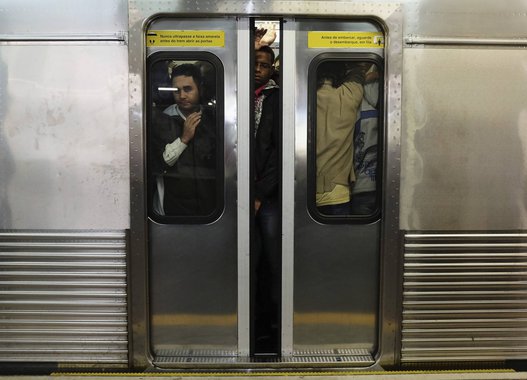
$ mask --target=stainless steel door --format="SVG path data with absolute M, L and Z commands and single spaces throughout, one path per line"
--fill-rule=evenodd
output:
M 264 15 L 273 20 L 284 19 L 281 60 L 283 127 L 282 193 L 283 208 L 281 362 L 303 362 L 290 355 L 297 354 L 313 358 L 318 352 L 305 352 L 310 348 L 317 349 L 360 348 L 370 353 L 375 351 L 379 334 L 379 361 L 393 363 L 397 327 L 394 323 L 397 309 L 394 285 L 397 276 L 383 264 L 384 286 L 379 290 L 379 239 L 382 231 L 383 257 L 390 257 L 389 265 L 397 260 L 397 238 L 398 214 L 398 145 L 400 130 L 400 93 L 402 13 L 398 3 L 373 7 L 369 4 L 282 2 L 205 2 L 152 4 L 146 1 L 130 2 L 130 22 L 131 188 L 132 210 L 131 242 L 134 300 L 132 304 L 134 364 L 143 364 L 150 360 L 152 351 L 158 366 L 168 357 L 175 358 L 169 366 L 197 363 L 246 363 L 250 342 L 250 223 L 254 216 L 250 194 L 250 161 L 251 121 L 250 64 L 251 48 L 250 17 L 260 18 Z M 325 52 L 375 54 L 384 59 L 384 49 L 357 47 L 325 48 L 308 46 L 310 31 L 335 32 L 378 32 L 390 29 L 390 43 L 385 51 L 390 65 L 386 65 L 386 125 L 390 125 L 383 142 L 387 161 L 393 162 L 389 170 L 385 169 L 383 186 L 389 195 L 382 198 L 386 214 L 365 224 L 355 223 L 334 224 L 317 221 L 308 211 L 308 167 L 308 74 L 307 70 L 314 59 Z M 149 219 L 145 234 L 143 170 L 144 142 L 147 127 L 143 121 L 143 95 L 143 77 L 146 69 L 141 56 L 146 41 L 148 56 L 163 50 L 174 52 L 203 51 L 214 55 L 221 61 L 224 79 L 224 211 L 218 219 L 205 224 L 168 225 Z M 145 24 L 151 30 L 194 31 L 225 30 L 224 46 L 148 46 L 144 30 Z M 145 292 L 143 267 L 148 261 L 149 293 Z M 368 14 L 384 26 L 362 21 Z M 202 353 L 202 361 L 180 352 Z M 327 23 L 306 18 L 313 16 L 327 19 Z M 328 253 L 328 242 L 335 243 L 335 251 Z M 380 303 L 378 293 L 386 296 Z M 196 301 L 195 308 L 190 307 L 192 300 Z M 166 282 L 158 273 L 163 271 Z M 380 320 L 378 334 L 376 320 Z
M 382 212 L 380 205 L 377 213 L 366 218 L 355 215 L 336 222 L 328 218 L 320 218 L 314 206 L 312 186 L 316 170 L 313 166 L 315 151 L 312 129 L 315 125 L 317 65 L 329 60 L 358 62 L 372 56 L 381 72 L 384 54 L 382 29 L 374 23 L 358 21 L 322 21 L 306 19 L 298 19 L 285 22 L 283 67 L 284 115 L 284 173 L 283 184 L 284 222 L 283 271 L 284 280 L 283 299 L 283 354 L 297 356 L 330 355 L 346 353 L 372 355 L 376 350 L 378 336 L 380 264 L 380 235 Z M 376 36 L 378 45 L 360 45 L 361 36 Z M 347 42 L 337 45 L 326 43 L 324 39 Z M 378 154 L 379 173 L 382 154 Z M 378 183 L 377 196 L 380 201 L 380 187 Z M 379 138 L 379 147 L 382 152 L 382 142 Z
M 235 356 L 238 352 L 238 308 L 237 253 L 236 114 L 237 22 L 234 18 L 214 19 L 156 19 L 147 32 L 148 59 L 156 62 L 148 66 L 152 71 L 164 65 L 174 73 L 177 67 L 187 64 L 200 67 L 204 83 L 200 83 L 202 122 L 208 108 L 213 108 L 217 127 L 215 138 L 216 149 L 209 160 L 215 164 L 217 177 L 211 186 L 216 186 L 214 210 L 209 216 L 197 215 L 171 217 L 166 205 L 168 183 L 165 177 L 165 210 L 159 215 L 150 210 L 158 191 L 156 187 L 154 197 L 149 197 L 148 242 L 149 273 L 150 337 L 151 350 L 158 365 L 194 356 Z M 162 81 L 152 87 L 148 108 L 159 108 L 158 112 L 167 113 L 166 103 L 158 107 L 164 95 Z M 154 136 L 156 129 L 160 129 L 160 118 L 154 118 L 152 110 L 147 119 L 148 136 Z M 194 159 L 201 160 L 197 143 L 199 126 L 193 142 L 189 142 L 187 149 L 195 149 Z M 172 94 L 177 84 L 169 78 L 166 84 L 169 96 L 167 101 L 173 103 Z M 149 171 L 148 182 L 149 189 L 157 186 L 155 177 Z M 147 142 L 147 151 L 155 152 L 152 137 Z M 154 73 L 150 72 L 149 84 L 155 83 Z M 203 185 L 191 191 L 208 191 Z M 203 101 L 205 91 L 209 91 L 207 100 Z
M 319 218 L 313 213 L 314 197 L 311 190 L 313 145 L 309 144 L 313 114 L 313 93 L 316 89 L 316 67 L 329 59 L 358 63 L 367 61 L 382 71 L 384 54 L 381 28 L 372 22 L 332 22 L 307 19 L 284 22 L 281 68 L 283 108 L 283 142 L 282 198 L 283 202 L 282 299 L 282 360 L 287 362 L 293 357 L 313 357 L 318 352 L 348 356 L 367 355 L 360 365 L 369 365 L 376 349 L 378 332 L 380 226 L 382 214 L 380 185 L 376 188 L 378 211 L 370 216 L 352 215 L 335 223 L 329 218 Z M 204 61 L 209 53 L 219 61 L 223 76 L 222 102 L 224 106 L 223 129 L 223 203 L 221 216 L 203 223 L 178 219 L 175 223 L 150 217 L 148 223 L 149 265 L 150 345 L 157 365 L 177 362 L 181 358 L 212 356 L 215 363 L 222 362 L 221 357 L 246 356 L 249 345 L 249 261 L 248 257 L 250 212 L 248 151 L 250 143 L 249 82 L 242 79 L 252 77 L 249 67 L 249 20 L 229 18 L 217 19 L 166 19 L 157 20 L 150 25 L 146 38 L 153 38 L 147 49 L 148 59 L 154 59 L 158 53 L 180 63 Z M 322 32 L 322 36 L 348 36 L 358 43 L 346 43 L 337 48 L 311 42 L 321 37 L 309 32 Z M 206 31 L 220 31 L 221 45 L 212 46 L 201 38 Z M 362 46 L 357 42 L 363 35 L 373 35 L 381 39 L 378 46 Z M 161 43 L 158 31 L 170 31 Z

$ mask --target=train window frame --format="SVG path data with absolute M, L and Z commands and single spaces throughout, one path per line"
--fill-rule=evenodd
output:
M 307 133 L 307 210 L 311 217 L 316 221 L 322 224 L 370 224 L 382 218 L 382 197 L 383 187 L 382 178 L 384 158 L 384 81 L 384 58 L 374 53 L 355 53 L 322 53 L 313 58 L 308 69 L 308 104 Z M 377 145 L 376 191 L 376 211 L 370 214 L 329 215 L 321 213 L 316 206 L 316 153 L 317 89 L 317 75 L 320 65 L 328 62 L 367 62 L 376 65 L 379 73 L 378 111 L 377 126 L 378 130 Z
M 145 136 L 146 178 L 145 182 L 147 198 L 147 216 L 159 224 L 209 224 L 214 222 L 223 214 L 225 207 L 225 166 L 224 129 L 225 121 L 224 114 L 225 110 L 224 87 L 224 67 L 220 59 L 212 53 L 203 51 L 162 51 L 154 53 L 147 58 L 146 63 L 145 87 L 146 91 L 146 109 Z M 154 111 L 153 98 L 153 69 L 156 64 L 166 61 L 191 61 L 206 62 L 211 65 L 215 73 L 215 97 L 216 103 L 215 107 L 216 121 L 215 129 L 216 133 L 216 176 L 215 207 L 213 211 L 207 215 L 161 215 L 155 212 L 153 205 L 155 191 L 154 187 L 155 181 L 152 176 L 151 161 L 149 156 Z

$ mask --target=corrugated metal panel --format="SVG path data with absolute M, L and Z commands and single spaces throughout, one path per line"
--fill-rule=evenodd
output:
M 465 361 L 519 359 L 527 359 L 527 234 L 405 234 L 402 349 L 401 358 L 403 362 Z
M 0 232 L 0 362 L 43 362 L 76 363 L 127 364 L 128 358 L 126 256 L 126 236 L 124 231 L 106 231 L 102 232 Z

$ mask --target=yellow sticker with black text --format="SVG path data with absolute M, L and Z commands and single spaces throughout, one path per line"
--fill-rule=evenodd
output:
M 147 33 L 146 40 L 146 46 L 149 47 L 225 47 L 225 32 L 220 30 L 152 30 Z
M 384 36 L 382 32 L 361 32 L 339 31 L 308 31 L 308 48 L 384 48 Z

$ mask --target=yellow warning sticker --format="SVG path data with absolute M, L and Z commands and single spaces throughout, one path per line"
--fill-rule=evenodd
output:
M 225 47 L 225 32 L 220 30 L 152 30 L 147 33 L 146 42 L 147 47 Z
M 310 31 L 308 34 L 308 48 L 384 48 L 384 36 L 382 32 L 366 32 L 334 31 L 326 32 L 328 31 Z

